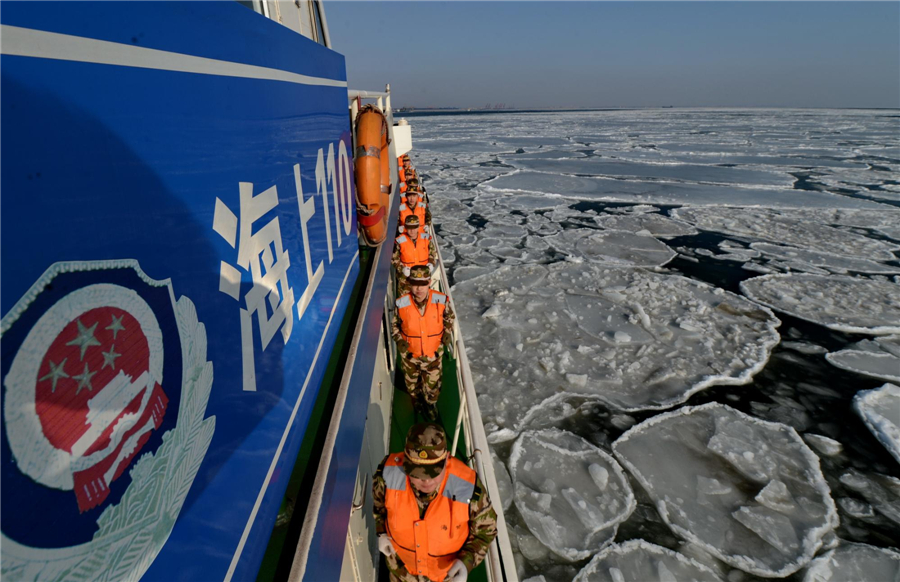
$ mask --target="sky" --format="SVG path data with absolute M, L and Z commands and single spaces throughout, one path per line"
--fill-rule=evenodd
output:
M 437 2 L 427 1 L 359 2 L 326 0 L 324 4 L 333 49 L 345 55 L 350 89 L 383 90 L 384 83 L 391 83 L 394 107 L 484 107 L 487 103 L 523 108 L 696 106 L 709 107 L 819 107 L 900 108 L 900 2 Z

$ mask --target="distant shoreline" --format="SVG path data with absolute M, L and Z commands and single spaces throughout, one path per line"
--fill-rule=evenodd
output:
M 655 107 L 616 107 L 594 108 L 567 108 L 555 109 L 551 108 L 513 109 L 426 109 L 394 110 L 395 117 L 447 116 L 458 115 L 483 115 L 513 113 L 561 113 L 637 111 L 657 110 L 664 111 L 674 110 L 721 109 L 748 110 L 769 110 L 773 109 L 792 110 L 824 110 L 847 111 L 871 111 L 900 112 L 900 108 L 846 107 L 749 107 L 707 106 L 659 106 Z

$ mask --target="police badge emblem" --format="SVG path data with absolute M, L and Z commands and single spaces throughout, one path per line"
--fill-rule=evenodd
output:
M 2 347 L 2 453 L 14 462 L 2 464 L 2 575 L 15 579 L 47 579 L 139 580 L 165 544 L 212 439 L 216 418 L 204 418 L 213 378 L 212 363 L 206 360 L 206 333 L 191 301 L 184 296 L 176 301 L 170 282 L 150 279 L 134 260 L 54 263 L 0 321 L 0 343 Z M 58 518 L 54 524 L 36 524 L 27 511 L 11 510 L 36 506 Z

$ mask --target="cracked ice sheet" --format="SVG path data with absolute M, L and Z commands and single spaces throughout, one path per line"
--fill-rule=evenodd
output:
M 477 187 L 489 190 L 554 195 L 587 200 L 674 205 L 682 204 L 781 207 L 787 208 L 813 206 L 859 208 L 871 208 L 881 206 L 877 203 L 821 192 L 781 189 L 757 189 L 729 186 L 659 182 L 648 182 L 592 177 L 580 177 L 518 170 L 483 182 Z
M 741 291 L 752 300 L 778 311 L 842 332 L 881 335 L 900 333 L 900 285 L 886 281 L 840 276 L 826 276 L 802 274 L 775 274 L 753 278 L 740 283 Z
M 680 276 L 654 273 L 639 269 L 605 267 L 589 263 L 562 263 L 501 267 L 489 274 L 454 285 L 453 294 L 485 421 L 517 431 L 528 410 L 561 391 L 593 396 L 620 410 L 631 411 L 667 408 L 685 401 L 694 392 L 716 384 L 745 385 L 763 366 L 780 338 L 776 329 L 781 322 L 770 311 L 727 291 Z
M 690 224 L 653 213 L 645 214 L 617 215 L 605 214 L 595 217 L 594 221 L 603 228 L 608 229 L 624 230 L 635 233 L 646 232 L 655 237 L 665 238 L 698 234 L 696 230 Z
M 858 257 L 851 257 L 805 249 L 788 247 L 766 243 L 751 243 L 751 248 L 762 253 L 768 257 L 799 262 L 818 267 L 823 267 L 834 272 L 845 273 L 849 271 L 863 273 L 895 274 L 900 273 L 900 266 L 893 266 L 879 263 Z
M 721 578 L 706 566 L 680 553 L 639 539 L 612 545 L 596 555 L 579 573 L 573 582 L 692 582 L 721 582 Z
M 648 267 L 665 265 L 678 254 L 665 244 L 650 236 L 643 236 L 621 230 L 569 229 L 552 236 L 544 237 L 546 241 L 559 252 L 576 259 L 584 259 L 597 263 L 624 266 L 643 266 Z
M 615 455 L 650 495 L 663 519 L 675 533 L 698 545 L 727 564 L 753 574 L 768 577 L 780 577 L 792 574 L 809 562 L 838 523 L 837 511 L 816 456 L 803 442 L 795 430 L 785 425 L 759 420 L 717 402 L 654 416 L 626 432 L 612 445 Z
M 708 183 L 740 185 L 790 187 L 796 179 L 791 174 L 709 165 L 644 163 L 613 160 L 607 158 L 594 157 L 585 159 L 547 160 L 529 160 L 512 158 L 507 161 L 518 168 L 540 172 L 608 177 L 618 177 L 660 179 L 692 183 Z
M 532 534 L 559 557 L 571 561 L 584 559 L 615 538 L 618 525 L 629 517 L 637 504 L 627 478 L 616 460 L 600 449 L 574 434 L 554 429 L 538 431 L 527 431 L 521 434 L 513 446 L 509 461 L 510 473 L 515 490 L 515 504 Z
M 877 389 L 861 391 L 856 394 L 853 401 L 853 408 L 876 438 L 900 464 L 900 387 L 888 383 Z
M 712 207 L 708 208 L 679 208 L 672 211 L 673 217 L 687 222 L 703 230 L 731 234 L 828 252 L 844 256 L 851 256 L 877 260 L 891 260 L 896 259 L 892 252 L 899 246 L 828 226 L 804 212 L 769 210 L 765 209 Z
M 803 582 L 862 582 L 866 581 L 879 582 L 895 582 L 900 580 L 900 553 L 891 549 L 880 548 L 865 544 L 842 542 L 838 548 L 830 551 L 812 561 L 803 578 Z

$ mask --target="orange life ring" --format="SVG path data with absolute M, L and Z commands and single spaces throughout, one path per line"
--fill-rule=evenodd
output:
M 355 159 L 355 177 L 357 189 L 357 204 L 358 222 L 362 227 L 367 241 L 372 245 L 378 245 L 386 238 L 387 230 L 388 210 L 390 202 L 390 179 L 387 124 L 383 113 L 373 105 L 366 105 L 360 111 L 357 118 L 357 145 Z

